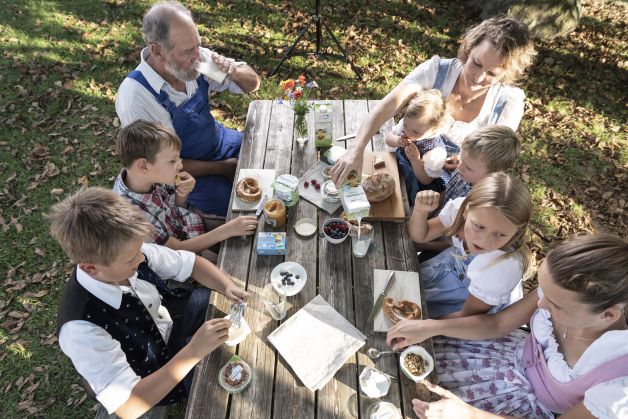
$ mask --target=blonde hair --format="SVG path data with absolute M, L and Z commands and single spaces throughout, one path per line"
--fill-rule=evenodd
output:
M 502 125 L 489 125 L 477 129 L 467 136 L 462 143 L 461 148 L 465 150 L 472 158 L 482 161 L 486 165 L 489 172 L 503 171 L 513 167 L 521 151 L 521 141 L 518 135 L 509 127 Z
M 76 263 L 91 263 L 109 265 L 117 259 L 127 243 L 135 239 L 145 239 L 152 231 L 152 225 L 146 220 L 141 211 L 129 202 L 112 191 L 104 188 L 91 187 L 82 190 L 68 197 L 52 207 L 52 211 L 47 217 L 50 222 L 50 233 L 63 249 L 68 257 Z
M 511 223 L 516 227 L 517 231 L 505 246 L 501 250 L 506 251 L 504 255 L 500 256 L 499 260 L 519 255 L 522 261 L 524 276 L 526 276 L 531 265 L 531 255 L 526 243 L 526 232 L 532 213 L 532 204 L 529 189 L 520 181 L 502 172 L 493 172 L 475 184 L 470 193 L 464 200 L 451 227 L 445 230 L 444 235 L 450 237 L 458 233 L 464 228 L 465 218 L 465 213 L 468 209 L 490 207 L 497 209 Z
M 594 313 L 599 313 L 617 304 L 622 305 L 624 309 L 628 301 L 628 242 L 624 239 L 609 234 L 593 234 L 576 236 L 560 244 L 547 254 L 545 261 L 553 279 L 560 287 L 576 292 L 580 301 L 590 306 Z
M 116 153 L 125 168 L 129 168 L 137 159 L 144 158 L 150 163 L 154 163 L 157 155 L 160 151 L 166 148 L 177 150 L 181 150 L 181 141 L 175 132 L 167 126 L 161 124 L 141 120 L 137 120 L 120 130 L 117 136 L 116 145 Z
M 446 103 L 440 90 L 436 89 L 417 91 L 411 98 L 404 109 L 403 115 L 404 119 L 409 118 L 413 119 L 426 118 L 428 119 L 428 123 L 432 128 L 437 129 L 441 127 L 447 115 Z
M 522 77 L 526 70 L 532 63 L 536 54 L 534 47 L 527 25 L 515 19 L 504 17 L 492 17 L 471 28 L 466 32 L 458 53 L 458 57 L 462 62 L 466 62 L 472 49 L 476 47 L 485 40 L 489 41 L 494 47 L 499 55 L 505 59 L 505 70 L 499 81 L 506 84 L 512 84 Z

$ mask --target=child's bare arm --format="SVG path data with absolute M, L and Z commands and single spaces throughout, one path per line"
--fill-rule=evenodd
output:
M 466 300 L 461 310 L 442 317 L 442 319 L 473 316 L 473 315 L 484 314 L 488 313 L 493 307 L 493 306 L 487 304 L 472 295 L 470 295 Z
M 230 321 L 223 319 L 213 319 L 204 323 L 195 334 L 190 342 L 173 357 L 169 362 L 153 373 L 141 379 L 134 387 L 128 400 L 116 410 L 116 414 L 122 418 L 133 417 L 138 417 L 155 405 L 173 389 L 194 367 L 199 361 L 227 340 Z
M 440 335 L 460 339 L 472 340 L 495 339 L 503 337 L 512 331 L 529 321 L 537 306 L 539 293 L 535 290 L 517 302 L 495 315 L 484 314 L 460 318 L 437 320 L 404 320 L 391 327 L 387 335 L 387 342 L 396 350 L 413 344 L 422 342 L 434 336 Z
M 445 228 L 439 218 L 435 217 L 429 220 L 427 218 L 429 213 L 437 207 L 440 197 L 439 193 L 432 191 L 422 191 L 416 194 L 415 205 L 411 218 L 409 228 L 409 234 L 412 241 L 420 243 L 432 241 L 436 238 L 441 236 Z
M 249 297 L 248 293 L 239 286 L 227 275 L 219 269 L 216 265 L 200 256 L 196 256 L 194 266 L 191 277 L 204 286 L 215 290 L 223 294 L 228 299 L 235 302 L 242 301 L 246 301 Z
M 258 222 L 257 218 L 253 216 L 240 216 L 204 234 L 182 241 L 170 236 L 164 245 L 174 250 L 187 250 L 196 253 L 202 252 L 215 244 L 219 243 L 231 237 L 249 235 L 254 234 L 257 228 Z
M 430 177 L 427 173 L 425 169 L 425 165 L 415 144 L 411 143 L 405 147 L 404 150 L 410 162 L 415 176 L 422 185 L 428 185 L 432 182 L 434 178 Z

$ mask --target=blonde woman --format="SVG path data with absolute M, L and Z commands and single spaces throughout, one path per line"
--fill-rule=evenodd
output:
M 459 198 L 449 201 L 438 216 L 428 220 L 428 214 L 438 206 L 439 194 L 432 191 L 423 191 L 417 194 L 409 229 L 411 240 L 419 243 L 428 242 L 443 235 L 452 238 L 452 246 L 420 265 L 419 272 L 429 316 L 433 318 L 450 317 L 462 317 L 478 314 L 498 312 L 522 297 L 521 281 L 529 265 L 530 256 L 524 239 L 533 209 L 528 189 L 518 180 L 502 172 L 497 172 L 488 175 L 476 184 L 466 198 Z
M 364 148 L 383 123 L 402 110 L 417 90 L 439 89 L 445 98 L 452 117 L 440 131 L 451 155 L 457 154 L 463 138 L 477 128 L 491 124 L 505 125 L 516 131 L 524 111 L 524 92 L 512 86 L 521 77 L 532 62 L 535 54 L 533 44 L 526 25 L 510 18 L 491 18 L 470 29 L 464 37 L 457 59 L 442 59 L 436 56 L 418 66 L 378 104 L 362 123 L 350 148 L 338 161 L 331 171 L 333 179 L 337 184 L 341 183 L 352 170 L 361 173 Z M 455 162 L 446 167 L 453 170 Z

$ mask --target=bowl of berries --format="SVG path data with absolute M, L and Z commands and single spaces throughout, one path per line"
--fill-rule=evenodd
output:
M 349 233 L 350 227 L 348 222 L 340 218 L 329 218 L 323 225 L 323 232 L 326 240 L 333 244 L 337 244 L 342 242 L 348 237 Z
M 281 287 L 287 296 L 292 296 L 297 294 L 304 288 L 307 278 L 307 274 L 303 266 L 295 262 L 289 261 L 281 263 L 274 268 L 271 272 L 270 278 L 274 288 L 278 291 Z

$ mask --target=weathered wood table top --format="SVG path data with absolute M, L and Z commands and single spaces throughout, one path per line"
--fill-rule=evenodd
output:
M 186 418 L 352 418 L 365 417 L 368 406 L 375 400 L 367 398 L 359 389 L 358 376 L 365 365 L 372 365 L 399 378 L 393 381 L 389 394 L 382 399 L 401 407 L 404 417 L 416 417 L 412 411 L 411 399 L 430 400 L 430 392 L 421 384 L 416 384 L 402 375 L 398 363 L 398 357 L 389 355 L 373 361 L 364 354 L 369 347 L 387 350 L 384 333 L 373 333 L 367 318 L 373 305 L 373 269 L 418 271 L 417 256 L 407 232 L 407 223 L 374 222 L 375 237 L 365 258 L 352 257 L 350 238 L 334 246 L 316 235 L 306 238 L 298 236 L 293 229 L 296 220 L 307 217 L 321 222 L 330 216 L 302 198 L 288 212 L 286 256 L 257 256 L 253 235 L 246 239 L 234 238 L 222 243 L 218 266 L 246 288 L 252 295 L 244 315 L 253 332 L 237 347 L 222 346 L 205 358 L 196 369 L 192 391 L 188 403 Z M 345 364 L 325 387 L 315 393 L 308 390 L 293 373 L 289 366 L 266 338 L 280 324 L 269 316 L 259 298 L 260 290 L 270 279 L 270 273 L 277 264 L 287 260 L 298 262 L 306 269 L 308 277 L 304 289 L 296 296 L 288 297 L 288 318 L 318 294 L 368 337 L 362 349 Z M 272 101 L 253 101 L 249 107 L 239 168 L 276 169 L 277 175 L 287 173 L 300 177 L 318 160 L 313 138 L 313 114 L 308 114 L 309 141 L 301 148 L 294 139 L 292 109 Z M 333 104 L 333 138 L 356 132 L 367 113 L 378 102 L 363 100 L 335 100 Z M 219 386 L 217 377 L 220 369 L 235 352 L 253 368 L 253 380 L 242 393 L 231 396 Z M 208 318 L 223 317 L 228 305 L 226 298 L 213 292 Z M 371 142 L 373 151 L 385 151 L 384 134 L 392 128 L 389 120 Z M 433 348 L 431 340 L 422 345 L 433 355 Z M 261 222 L 258 231 L 265 228 Z M 435 380 L 435 372 L 429 378 Z M 230 218 L 239 214 L 229 214 Z

